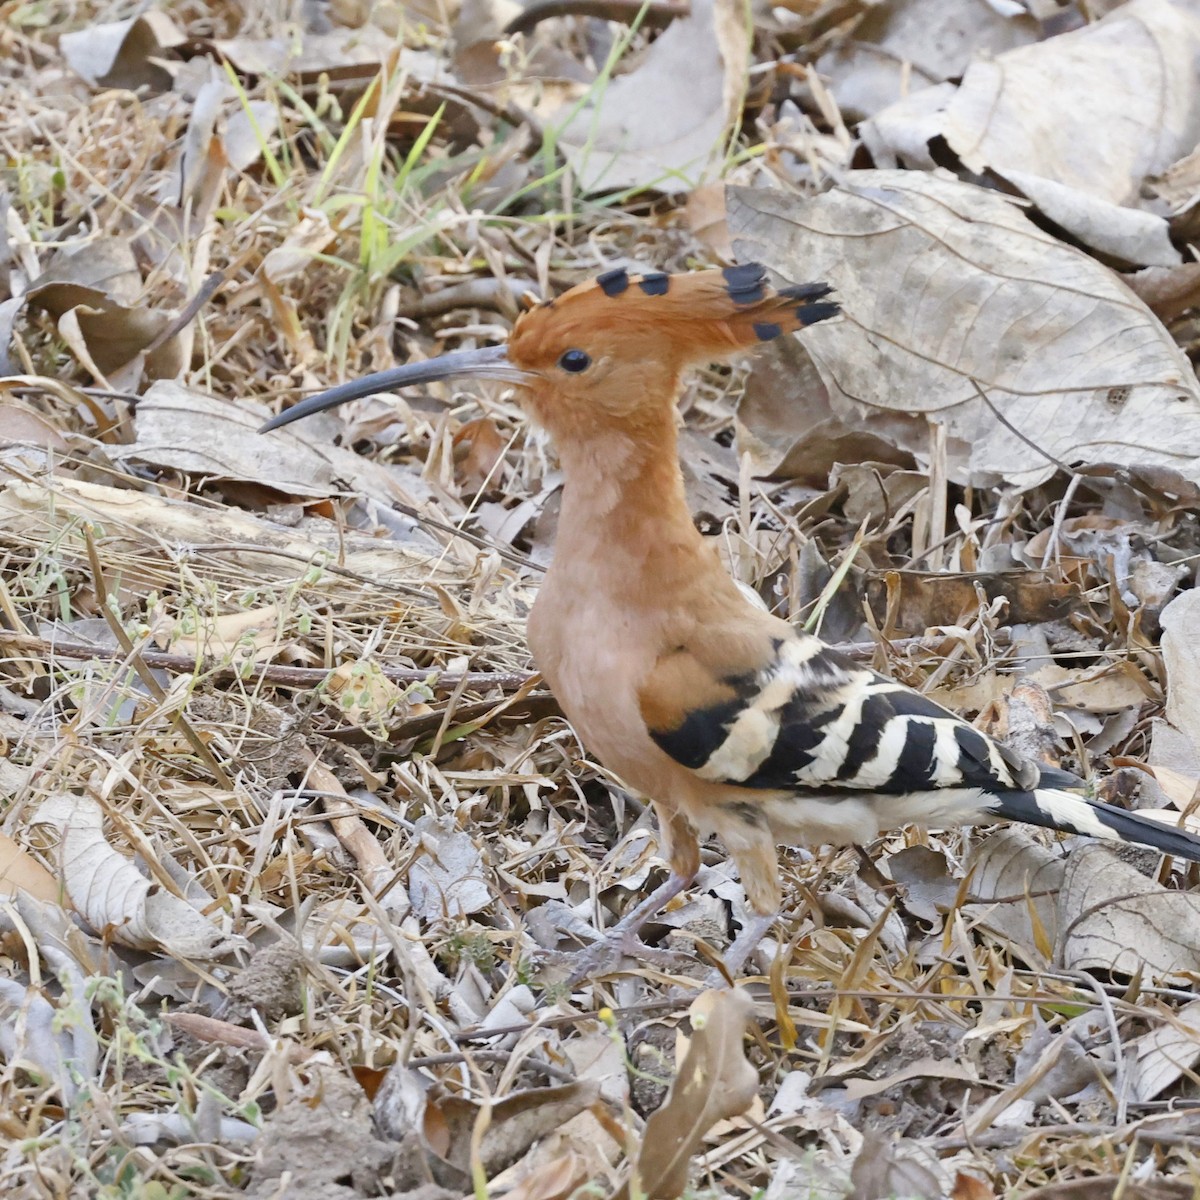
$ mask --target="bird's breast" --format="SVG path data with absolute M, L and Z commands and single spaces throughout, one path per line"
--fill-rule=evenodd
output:
M 537 666 L 587 750 L 633 787 L 651 794 L 660 784 L 661 753 L 650 738 L 639 710 L 638 692 L 647 671 L 657 658 L 660 634 L 606 594 L 603 588 L 581 589 L 560 584 L 551 571 L 543 586 L 528 621 L 528 640 Z

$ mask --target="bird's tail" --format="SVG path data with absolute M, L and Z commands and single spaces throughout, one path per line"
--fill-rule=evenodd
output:
M 1062 831 L 1108 840 L 1140 844 L 1183 859 L 1200 862 L 1200 838 L 1183 830 L 1110 805 L 1089 801 L 1066 791 L 1048 788 L 1039 788 L 1035 790 L 994 793 L 988 797 L 987 812 L 996 818 L 1033 824 Z

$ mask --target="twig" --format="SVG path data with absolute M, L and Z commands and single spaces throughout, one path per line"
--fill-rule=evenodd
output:
M 588 16 L 616 22 L 631 23 L 642 13 L 642 28 L 664 28 L 676 19 L 690 15 L 690 4 L 676 0 L 534 0 L 505 27 L 505 34 L 526 33 L 543 20 L 564 16 Z
M 248 679 L 285 687 L 312 688 L 328 678 L 330 671 L 324 668 L 309 668 L 267 664 L 237 664 L 192 656 L 143 649 L 139 656 L 148 667 L 174 672 L 201 675 L 220 681 Z M 438 668 L 415 668 L 383 667 L 382 671 L 391 680 L 398 683 L 428 682 L 430 686 L 442 691 L 451 690 L 466 681 L 465 686 L 475 688 L 497 686 L 505 690 L 517 690 L 537 677 L 535 672 L 527 671 L 503 673 L 475 672 L 439 674 Z M 87 661 L 121 662 L 127 653 L 116 649 L 72 642 L 63 642 L 0 630 L 0 645 L 45 656 Z
M 199 312 L 212 298 L 226 280 L 227 271 L 223 269 L 216 272 L 207 277 L 181 311 L 164 328 L 145 349 L 144 353 L 148 355 L 158 349 L 170 339 L 182 331 L 197 316 Z
M 298 667 L 273 664 L 239 664 L 162 651 L 141 649 L 137 657 L 149 668 L 208 677 L 216 681 L 251 680 L 283 687 L 311 688 L 323 682 L 331 672 L 325 668 Z M 536 671 L 488 672 L 441 672 L 437 667 L 423 668 L 382 666 L 381 671 L 391 681 L 402 684 L 423 683 L 438 691 L 449 693 L 460 686 L 472 689 L 494 687 L 507 691 L 520 690 L 538 677 Z M 122 662 L 129 654 L 125 650 L 33 636 L 0 628 L 0 647 L 33 655 L 81 661 Z M 891 650 L 937 650 L 948 640 L 944 635 L 897 638 L 884 644 Z M 832 649 L 855 659 L 870 659 L 879 647 L 874 641 L 832 644 Z

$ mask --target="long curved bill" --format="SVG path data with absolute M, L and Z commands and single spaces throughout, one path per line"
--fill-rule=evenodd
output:
M 463 376 L 492 379 L 517 384 L 528 383 L 534 377 L 509 361 L 506 347 L 502 345 L 476 350 L 454 352 L 425 362 L 406 364 L 354 380 L 309 397 L 260 426 L 259 433 L 266 433 L 303 418 L 349 401 L 382 392 Z

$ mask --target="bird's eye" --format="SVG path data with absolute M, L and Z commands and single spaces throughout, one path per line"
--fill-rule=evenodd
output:
M 587 369 L 591 364 L 591 357 L 583 351 L 578 349 L 569 349 L 562 354 L 558 361 L 558 366 L 569 373 L 579 373 Z

